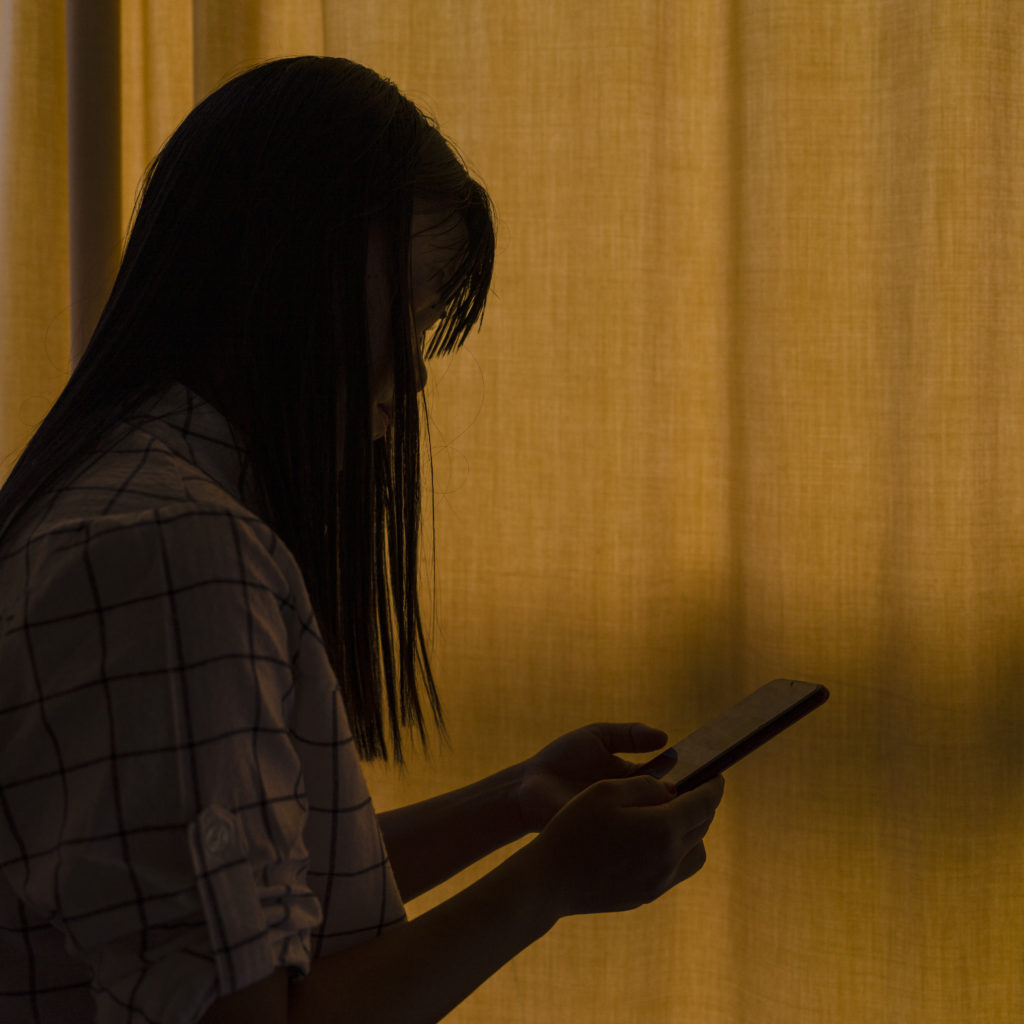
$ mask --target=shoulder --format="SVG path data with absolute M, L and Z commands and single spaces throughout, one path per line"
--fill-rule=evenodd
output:
M 68 522 L 94 520 L 146 512 L 159 508 L 202 506 L 207 509 L 223 508 L 244 517 L 252 511 L 242 503 L 237 488 L 229 478 L 238 472 L 237 460 L 226 457 L 217 460 L 208 455 L 213 443 L 207 439 L 201 444 L 167 423 L 157 420 L 141 425 L 121 423 L 98 443 L 99 449 L 56 484 L 45 498 L 41 498 L 26 530 L 48 530 Z
M 136 511 L 65 519 L 35 530 L 5 550 L 0 558 L 0 573 L 8 599 L 16 577 L 20 593 L 49 594 L 59 605 L 71 600 L 90 600 L 100 607 L 131 600 L 156 592 L 182 592 L 221 581 L 268 589 L 283 600 L 294 600 L 295 590 L 304 590 L 300 571 L 290 551 L 269 525 L 243 509 L 216 503 L 185 500 Z
M 184 670 L 251 673 L 255 658 L 277 678 L 282 692 L 291 688 L 290 666 L 315 620 L 299 567 L 280 539 L 261 519 L 216 505 L 182 502 L 173 505 L 64 523 L 31 535 L 0 561 L 0 653 L 9 669 L 6 696 L 28 700 L 32 692 L 52 694 L 108 678 L 155 679 Z

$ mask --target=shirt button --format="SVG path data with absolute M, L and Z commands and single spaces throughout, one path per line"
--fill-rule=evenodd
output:
M 231 829 L 227 824 L 221 821 L 213 821 L 206 826 L 203 833 L 203 842 L 207 851 L 212 854 L 217 854 L 231 841 Z

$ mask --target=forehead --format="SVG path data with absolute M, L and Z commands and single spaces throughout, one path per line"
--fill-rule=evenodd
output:
M 414 286 L 440 286 L 452 274 L 459 255 L 468 241 L 467 231 L 461 217 L 453 214 L 443 214 L 416 212 L 412 216 L 411 228 L 410 255 Z

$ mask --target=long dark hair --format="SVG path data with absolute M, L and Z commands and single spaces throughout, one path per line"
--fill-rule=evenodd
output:
M 420 515 L 420 423 L 410 295 L 409 240 L 414 207 L 463 224 L 465 240 L 440 296 L 446 308 L 426 355 L 452 352 L 482 317 L 493 270 L 495 239 L 491 201 L 437 127 L 388 81 L 364 66 L 340 58 L 298 57 L 262 63 L 225 83 L 190 112 L 148 169 L 117 278 L 85 353 L 0 491 L 0 541 L 46 491 L 72 472 L 120 421 L 176 381 L 203 393 L 211 365 L 230 366 L 249 405 L 243 422 L 247 463 L 266 520 L 288 545 L 303 572 L 361 757 L 388 759 L 387 719 L 392 757 L 402 764 L 402 729 L 413 724 L 426 742 L 418 675 L 442 735 L 445 727 L 423 634 L 417 586 Z M 370 228 L 383 231 L 394 351 L 395 419 L 392 433 L 373 441 L 365 280 Z

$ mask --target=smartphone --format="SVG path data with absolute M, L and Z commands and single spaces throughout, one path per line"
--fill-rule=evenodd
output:
M 639 768 L 638 773 L 646 773 L 676 785 L 677 794 L 688 791 L 710 780 L 826 701 L 830 694 L 825 686 L 794 680 L 777 679 L 764 685 Z

